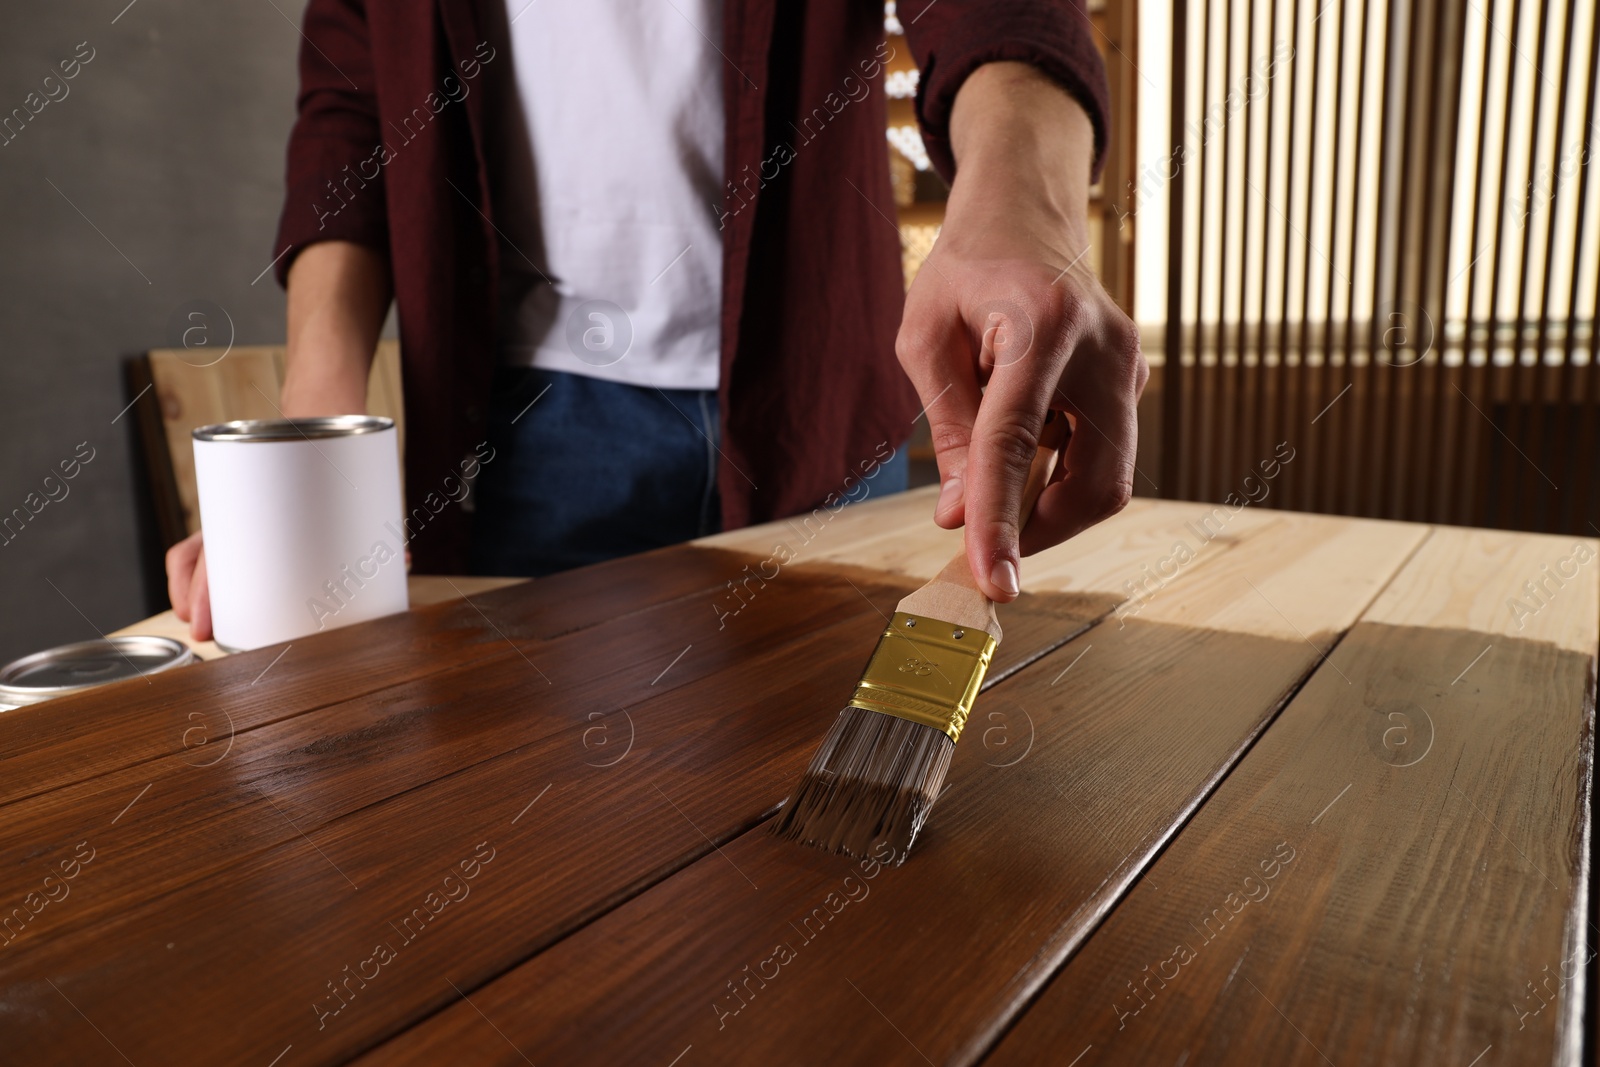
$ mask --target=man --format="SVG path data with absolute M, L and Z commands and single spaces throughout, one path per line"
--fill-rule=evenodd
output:
M 363 411 L 368 363 L 392 294 L 397 301 L 405 372 L 408 501 L 420 501 L 469 456 L 481 457 L 474 511 L 448 505 L 410 543 L 419 570 L 540 571 L 723 527 L 783 517 L 838 497 L 903 442 L 925 408 L 941 472 L 936 522 L 967 529 L 966 548 L 978 586 L 998 602 L 1018 595 L 1020 556 L 1059 542 L 1121 509 L 1131 492 L 1136 402 L 1147 376 L 1135 330 L 1084 266 L 1088 185 L 1107 130 L 1104 75 L 1082 7 L 1060 0 L 936 0 L 903 4 L 898 14 L 922 72 L 916 109 L 931 159 L 952 185 L 941 238 L 903 303 L 884 136 L 882 11 L 860 0 L 781 4 L 774 0 L 650 0 L 627 6 L 566 0 L 310 0 L 305 23 L 299 118 L 290 142 L 288 194 L 277 246 L 290 323 L 282 410 L 291 417 Z M 1074 425 L 1063 465 L 1021 533 L 1020 498 L 1035 442 L 1050 408 L 1066 412 Z M 199 536 L 168 553 L 173 605 L 199 637 L 210 629 Z

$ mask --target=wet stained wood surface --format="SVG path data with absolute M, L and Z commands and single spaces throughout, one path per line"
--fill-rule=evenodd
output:
M 1000 611 L 1006 635 L 927 830 L 902 868 L 825 856 L 771 840 L 764 828 L 846 698 L 893 604 L 944 565 L 961 541 L 931 525 L 932 496 L 918 491 L 489 592 L 0 716 L 0 1060 L 21 1063 L 658 1063 L 1443 1063 L 1578 1063 L 1588 1026 L 1591 731 L 1600 582 L 1593 542 L 1148 500 L 1024 566 L 1025 597 Z

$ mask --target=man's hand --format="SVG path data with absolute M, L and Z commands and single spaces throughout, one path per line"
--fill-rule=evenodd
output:
M 1136 329 L 1082 261 L 1088 250 L 1087 207 L 1094 132 L 1082 108 L 1061 88 L 1028 65 L 1007 62 L 982 65 L 963 83 L 952 114 L 951 142 L 959 167 L 938 242 L 910 289 L 896 347 L 898 357 L 926 406 L 942 484 L 934 519 L 945 529 L 966 525 L 966 550 L 977 584 L 993 601 L 1011 601 L 1019 592 L 1019 557 L 1059 543 L 1123 509 L 1131 494 L 1136 438 L 1136 404 L 1148 376 Z M 1066 412 L 1073 432 L 1051 485 L 1041 494 L 1022 536 L 1021 496 L 1048 409 Z
M 311 245 L 295 259 L 288 276 L 288 338 L 280 412 L 287 418 L 364 414 L 370 365 L 392 292 L 387 260 L 363 246 L 343 241 L 329 241 Z M 165 559 L 172 610 L 181 621 L 189 622 L 193 639 L 200 642 L 213 637 L 202 533 L 197 532 L 170 548 Z
M 190 624 L 192 638 L 197 641 L 209 640 L 212 636 L 209 592 L 203 548 L 203 533 L 198 531 L 171 547 L 166 554 L 165 561 L 169 584 L 169 599 L 177 618 Z

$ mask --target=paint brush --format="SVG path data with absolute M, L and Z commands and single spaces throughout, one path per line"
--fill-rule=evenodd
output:
M 789 801 L 781 808 L 769 831 L 778 837 L 831 852 L 865 858 L 885 842 L 893 849 L 895 866 L 903 861 L 940 792 L 954 750 L 1002 634 L 993 602 L 978 588 L 964 551 L 926 585 L 902 599 L 882 635 L 851 700 L 835 720 Z M 1050 412 L 1023 493 L 1020 515 L 1024 524 L 1054 471 L 1059 453 L 1070 433 L 1066 416 Z

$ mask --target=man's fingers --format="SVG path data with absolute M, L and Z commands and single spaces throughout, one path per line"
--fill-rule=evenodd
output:
M 979 323 L 985 330 L 985 349 L 993 352 L 994 369 L 974 426 L 967 467 L 970 472 L 966 512 L 968 559 L 979 586 L 992 600 L 1007 602 L 1019 594 L 1020 508 L 1028 473 L 1037 455 L 1037 445 L 1058 367 L 1044 352 L 1032 350 L 1032 331 L 1010 323 Z
M 1141 384 L 1135 376 L 1124 380 L 1110 372 L 1090 378 L 1069 372 L 1056 395 L 1057 401 L 1073 416 L 1074 430 L 1063 458 L 1065 474 L 1041 494 L 1020 539 L 1024 555 L 1055 545 L 1120 512 L 1131 497 L 1137 441 L 1137 399 Z M 1115 361 L 1105 360 L 1102 366 L 1111 367 Z
M 1131 498 L 1133 465 L 1131 458 L 1134 441 L 1131 436 L 1113 441 L 1081 420 L 1065 454 L 1066 475 L 1042 492 L 1021 537 L 1021 551 L 1026 555 L 1051 547 L 1120 512 Z
M 197 560 L 202 551 L 202 532 L 198 531 L 169 548 L 166 554 L 165 563 L 169 586 L 169 600 L 178 618 L 186 622 L 190 620 L 191 587 Z
M 212 635 L 211 616 L 202 532 L 196 532 L 171 547 L 167 552 L 165 561 L 169 584 L 169 598 L 176 616 L 182 621 L 190 623 L 192 637 L 198 641 L 209 640 Z
M 914 319 L 909 313 L 896 342 L 897 356 L 923 402 L 940 475 L 941 491 L 935 510 L 935 522 L 947 529 L 959 527 L 964 520 L 966 471 L 970 441 L 981 397 L 970 343 L 952 307 L 943 307 Z
M 966 509 L 966 479 L 973 425 L 978 412 L 981 396 L 971 370 L 969 364 L 953 368 L 954 374 L 942 395 L 935 400 L 927 411 L 931 438 L 935 451 L 941 478 L 941 490 L 935 510 L 935 521 L 945 529 L 954 529 L 964 524 Z
M 191 634 L 194 640 L 199 641 L 209 640 L 213 636 L 207 570 L 203 550 L 199 555 L 194 571 L 194 576 L 191 585 L 191 602 L 190 606 L 191 626 Z

